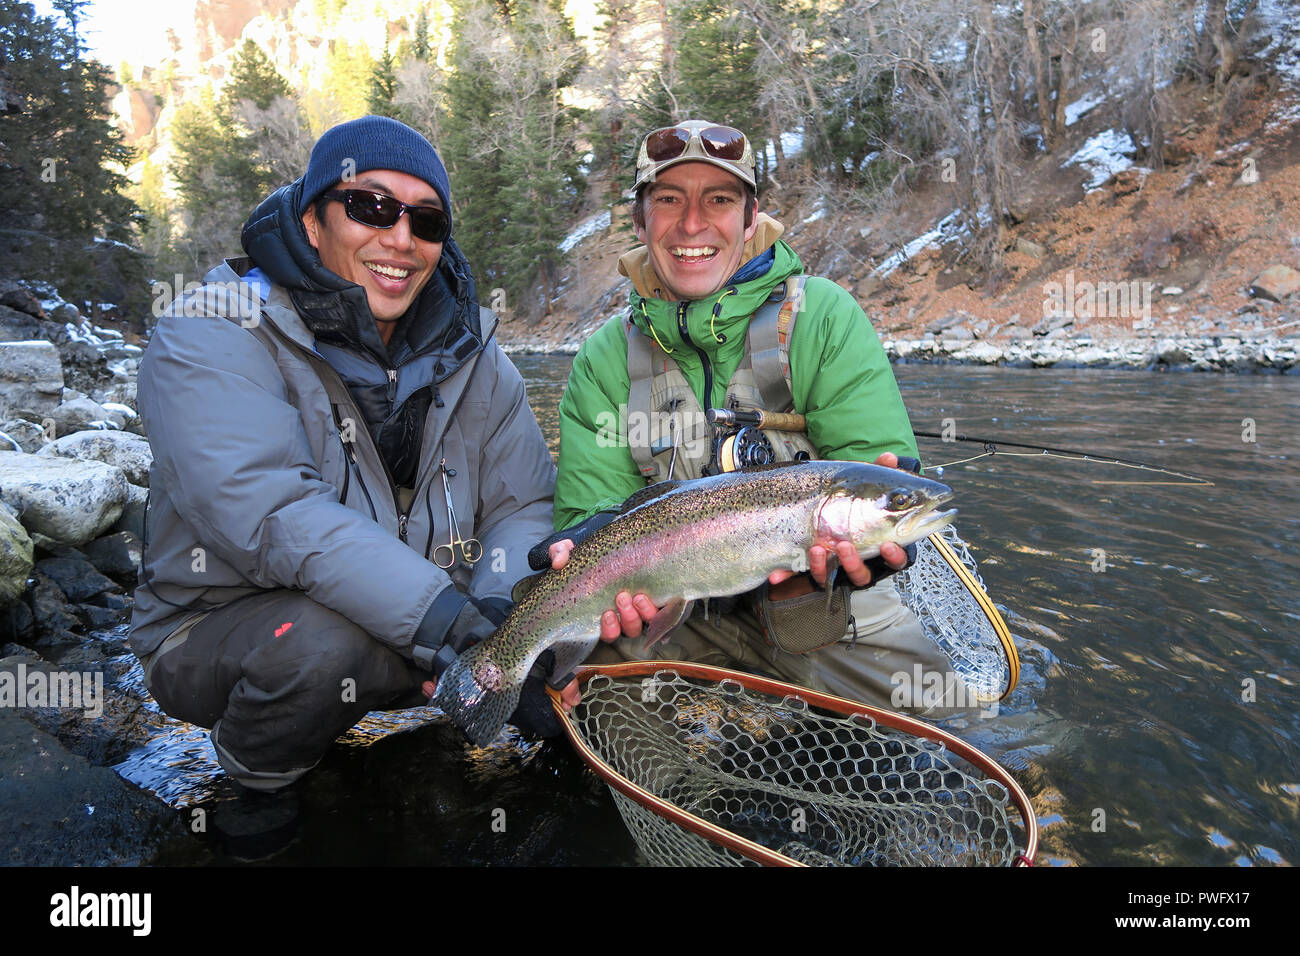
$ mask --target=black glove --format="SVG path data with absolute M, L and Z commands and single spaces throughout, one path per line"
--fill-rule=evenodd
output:
M 598 512 L 579 524 L 555 533 L 534 546 L 528 553 L 529 566 L 536 571 L 550 570 L 552 564 L 549 554 L 549 549 L 552 544 L 565 539 L 572 539 L 575 546 L 596 531 L 613 521 L 621 513 L 616 511 Z
M 904 550 L 907 556 L 907 561 L 903 568 L 895 568 L 887 564 L 882 556 L 878 555 L 864 561 L 864 565 L 871 571 L 871 579 L 868 584 L 862 587 L 854 584 L 842 568 L 838 569 L 834 583 L 838 587 L 842 586 L 851 589 L 858 590 L 872 587 L 881 581 L 901 571 L 911 567 L 916 559 L 916 542 L 904 546 Z
M 549 680 L 549 676 L 555 665 L 554 651 L 548 649 L 539 656 L 524 682 L 517 707 L 507 722 L 516 727 L 525 738 L 532 740 L 563 736 L 563 729 L 555 714 L 550 696 L 546 690 L 546 684 L 555 682 Z M 560 675 L 566 685 L 572 675 Z
M 461 653 L 492 634 L 503 623 L 513 606 L 510 601 L 497 597 L 478 598 L 461 594 L 453 588 L 447 588 L 448 601 L 464 601 L 459 612 L 450 625 L 439 625 L 438 602 L 444 599 L 440 596 L 426 616 L 413 639 L 412 657 L 415 663 L 439 677 Z
M 513 606 L 508 600 L 494 597 L 480 598 L 469 596 L 467 602 L 449 630 L 448 643 L 453 644 L 459 653 L 493 634 L 505 620 Z

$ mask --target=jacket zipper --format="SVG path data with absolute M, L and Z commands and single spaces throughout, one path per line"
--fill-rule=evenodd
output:
M 340 440 L 350 464 L 345 467 L 345 484 L 341 503 L 345 503 L 349 482 L 350 471 L 355 468 L 357 472 L 358 483 L 367 502 L 373 521 L 378 522 L 377 513 L 371 497 L 358 464 L 354 444 L 343 441 L 340 433 Z
M 678 302 L 677 318 L 679 333 L 683 340 L 695 350 L 700 357 L 704 373 L 705 385 L 702 405 L 706 412 L 711 406 L 711 398 L 713 379 L 711 366 L 707 354 L 691 339 L 686 322 L 686 317 L 688 302 Z
M 388 480 L 398 520 L 398 534 L 401 541 L 406 544 L 410 513 L 401 509 L 399 492 L 388 466 L 378 448 L 371 438 L 371 443 L 381 466 Z M 354 448 L 343 442 L 351 464 L 357 468 L 358 482 L 366 498 L 373 519 L 378 523 L 377 512 L 363 478 Z M 295 347 L 302 348 L 314 361 L 319 361 L 334 379 L 343 389 L 344 394 L 348 393 L 346 385 L 333 367 L 316 350 L 303 348 L 300 343 L 290 341 Z M 397 386 L 397 369 L 385 369 L 388 382 L 388 392 L 391 402 L 395 397 Z M 422 478 L 428 473 L 427 464 L 432 464 L 432 457 L 427 457 L 426 466 L 417 476 L 413 489 L 412 504 L 417 500 Z M 496 323 L 483 339 L 478 350 L 480 354 L 495 333 Z M 431 544 L 433 533 L 432 520 L 431 520 L 426 551 L 431 551 Z M 453 409 L 450 420 L 464 395 L 463 389 Z M 360 415 L 359 410 L 354 409 L 360 422 L 364 425 L 364 416 Z M 438 407 L 443 407 L 443 403 L 439 400 Z M 476 364 L 479 356 L 474 356 Z M 441 435 L 438 444 L 442 443 Z

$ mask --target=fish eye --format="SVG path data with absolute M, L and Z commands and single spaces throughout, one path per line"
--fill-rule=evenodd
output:
M 897 488 L 889 493 L 886 506 L 889 511 L 903 511 L 915 504 L 915 495 L 909 490 L 902 488 Z

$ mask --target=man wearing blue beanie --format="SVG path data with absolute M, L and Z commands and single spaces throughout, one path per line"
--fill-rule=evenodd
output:
M 154 450 L 148 535 L 130 637 L 150 690 L 168 714 L 211 729 L 217 756 L 233 780 L 252 791 L 278 792 L 314 767 L 332 742 L 369 711 L 424 703 L 438 676 L 466 647 L 492 633 L 511 607 L 511 587 L 528 572 L 526 551 L 551 531 L 554 468 L 516 369 L 492 339 L 493 315 L 478 305 L 473 275 L 452 235 L 451 190 L 437 150 L 418 132 L 387 117 L 369 116 L 331 128 L 314 146 L 305 176 L 275 191 L 250 215 L 240 237 L 247 257 L 228 260 L 207 275 L 202 289 L 179 297 L 160 319 L 139 371 L 140 408 Z M 515 722 L 529 732 L 554 733 L 540 675 L 530 681 Z

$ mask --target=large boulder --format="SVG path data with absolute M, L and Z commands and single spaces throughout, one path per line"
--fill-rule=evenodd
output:
M 115 582 L 103 574 L 87 560 L 73 557 L 52 557 L 38 562 L 37 568 L 54 582 L 69 600 L 74 603 L 87 601 L 104 592 L 119 589 Z
M 136 381 L 128 381 L 116 382 L 109 386 L 95 391 L 91 397 L 102 404 L 116 403 L 128 406 L 135 410 L 137 406 L 137 392 Z
M 57 541 L 76 546 L 95 539 L 118 520 L 128 496 L 128 481 L 120 469 L 102 462 L 11 452 L 0 456 L 0 500 L 10 507 L 29 532 L 39 532 Z
M 138 536 L 128 531 L 120 531 L 97 539 L 83 547 L 87 558 L 97 570 L 120 582 L 125 582 L 134 588 L 137 573 L 142 560 L 142 545 Z
M 1275 264 L 1264 270 L 1255 280 L 1249 288 L 1250 295 L 1280 302 L 1300 289 L 1300 271 L 1281 264 Z
M 129 784 L 108 766 L 92 766 L 86 759 L 65 749 L 55 737 L 24 720 L 25 709 L 0 707 L 0 806 L 6 808 L 0 819 L 0 864 L 11 866 L 138 866 L 151 863 L 168 846 L 186 846 L 187 835 L 177 814 L 163 802 Z M 100 721 L 81 721 L 96 726 Z
M 37 568 L 32 573 L 33 583 L 23 596 L 31 610 L 35 629 L 35 643 L 40 646 L 53 647 L 77 643 L 76 632 L 81 630 L 82 625 L 67 597 L 55 581 Z
M 54 437 L 65 436 L 89 428 L 103 428 L 106 424 L 119 429 L 126 423 L 123 415 L 108 410 L 92 399 L 82 396 L 65 401 L 49 413 L 48 417 L 54 424 Z
M 26 589 L 27 581 L 33 567 L 33 548 L 32 541 L 14 513 L 7 507 L 0 503 L 0 608 L 18 600 Z
M 64 384 L 61 360 L 57 348 L 49 341 L 28 341 L 24 342 L 0 342 L 0 415 L 41 419 L 57 408 L 61 401 Z
M 61 437 L 42 448 L 38 454 L 45 456 L 53 456 L 103 462 L 121 469 L 131 484 L 147 487 L 149 479 L 149 471 L 153 460 L 150 445 L 146 439 L 134 433 L 118 431 L 97 431 L 78 432 Z
M 44 332 L 42 324 L 37 318 L 23 311 L 14 309 L 0 303 L 0 341 L 27 341 L 43 337 Z
M 29 453 L 36 453 L 50 441 L 45 429 L 40 425 L 21 419 L 10 419 L 0 423 L 0 434 L 9 441 L 0 440 L 0 451 L 16 450 Z M 19 448 L 12 448 L 15 443 Z
M 41 306 L 40 300 L 26 287 L 13 280 L 2 280 L 0 284 L 0 304 L 9 308 L 41 320 L 49 319 L 47 315 Z
M 143 541 L 145 526 L 145 517 L 148 501 L 149 489 L 129 483 L 127 489 L 128 495 L 120 517 L 110 530 L 112 532 L 129 532 Z

